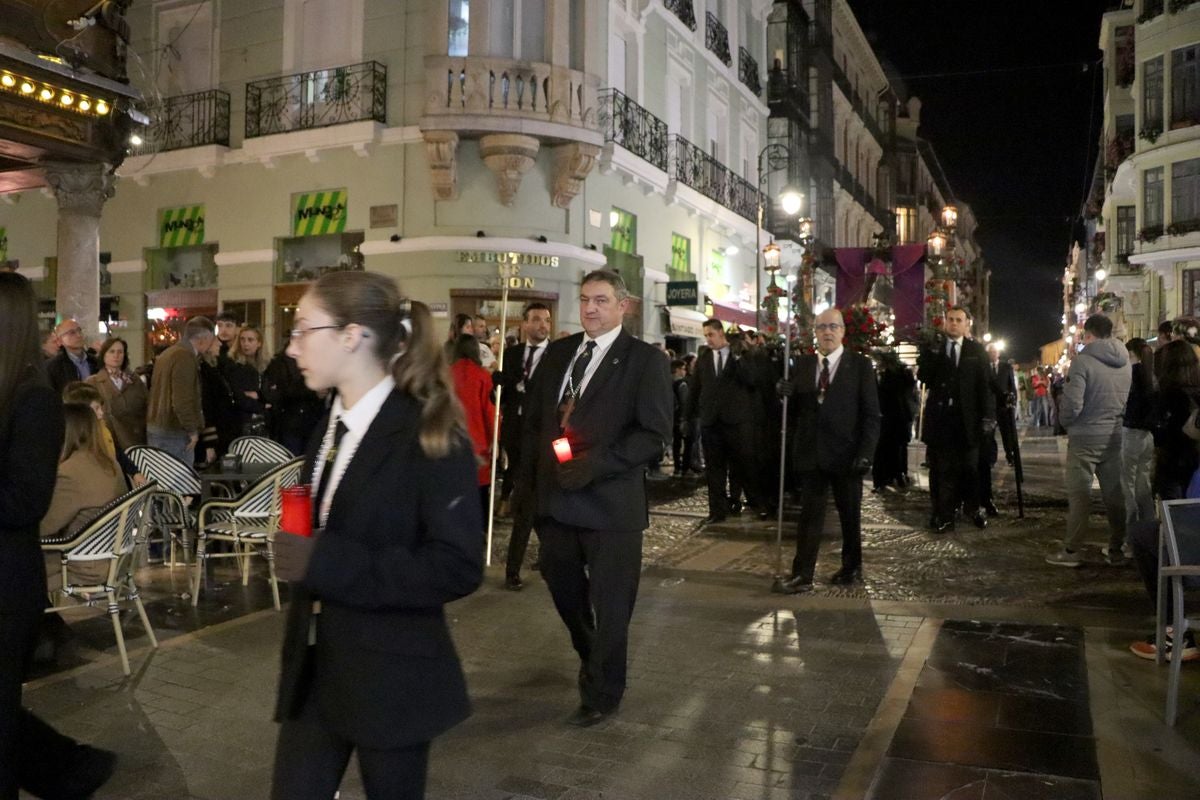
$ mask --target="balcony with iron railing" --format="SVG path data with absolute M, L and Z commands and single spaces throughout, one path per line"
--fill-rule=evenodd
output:
M 209 90 L 200 92 L 169 97 L 147 105 L 141 109 L 152 121 L 141 135 L 142 143 L 130 148 L 130 156 L 136 156 L 208 145 L 229 146 L 230 116 L 230 95 L 222 90 Z
M 363 121 L 386 122 L 387 73 L 385 65 L 372 61 L 363 63 L 294 74 L 250 82 L 246 87 L 246 107 L 245 136 L 249 138 Z
M 668 130 L 666 123 L 616 89 L 606 89 L 601 94 L 600 116 L 605 140 L 616 144 L 665 172 L 669 167 Z
M 757 216 L 759 196 L 758 190 L 752 183 L 735 173 L 730 174 L 728 200 L 724 203 L 730 210 L 753 222 L 757 222 Z
M 759 98 L 762 93 L 762 88 L 758 62 L 744 47 L 739 47 L 739 80 Z
M 706 12 L 705 44 L 707 49 L 715 54 L 718 59 L 728 67 L 732 65 L 732 57 L 729 45 L 729 37 L 727 29 L 712 12 Z
M 677 134 L 671 136 L 671 144 L 670 148 L 672 159 L 670 174 L 676 180 L 714 201 L 725 205 L 729 195 L 729 184 L 730 172 L 724 165 L 682 136 Z
M 694 8 L 692 0 L 664 0 L 664 6 L 671 12 L 692 31 L 696 31 L 697 23 Z

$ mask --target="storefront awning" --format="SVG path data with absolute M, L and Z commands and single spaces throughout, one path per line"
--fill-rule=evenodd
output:
M 712 304 L 714 317 L 726 323 L 735 323 L 741 327 L 758 328 L 757 314 L 753 311 L 747 311 L 735 306 L 714 302 Z
M 683 308 L 666 308 L 669 325 L 669 333 L 673 335 L 700 339 L 704 337 L 703 322 L 708 318 L 703 314 L 694 310 Z

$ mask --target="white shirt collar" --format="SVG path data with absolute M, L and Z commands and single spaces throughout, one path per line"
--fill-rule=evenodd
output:
M 843 354 L 844 350 L 844 345 L 839 345 L 836 349 L 827 355 L 823 356 L 819 351 L 816 353 L 818 360 L 818 365 L 822 367 L 821 359 L 828 359 L 831 372 L 835 369 Z
M 347 429 L 348 434 L 354 434 L 356 439 L 361 439 L 364 435 L 395 386 L 394 378 L 388 373 L 384 378 L 358 400 L 350 410 L 344 409 L 340 395 L 335 398 L 331 411 L 331 420 L 341 419 Z
M 608 350 L 622 331 L 622 327 L 619 324 L 617 327 L 593 339 L 585 333 L 580 349 L 586 346 L 587 341 L 596 341 L 596 350 L 604 352 Z

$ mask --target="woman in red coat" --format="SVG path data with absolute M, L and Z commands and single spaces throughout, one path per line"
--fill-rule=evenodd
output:
M 491 463 L 490 455 L 495 421 L 495 407 L 491 396 L 493 385 L 492 375 L 481 365 L 479 345 L 476 339 L 468 334 L 462 334 L 455 341 L 451 370 L 456 394 L 464 410 L 468 432 L 473 443 L 475 452 L 481 463 L 478 472 L 478 483 L 480 487 L 480 498 L 486 525 Z

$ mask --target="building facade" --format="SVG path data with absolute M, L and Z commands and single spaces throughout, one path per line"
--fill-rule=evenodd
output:
M 1094 191 L 1085 214 L 1092 231 L 1081 262 L 1069 269 L 1064 325 L 1076 324 L 1095 307 L 1119 315 L 1128 336 L 1154 337 L 1159 322 L 1183 315 L 1200 315 L 1200 4 L 1175 0 L 1125 0 L 1103 16 L 1099 41 L 1104 63 L 1104 122 Z

